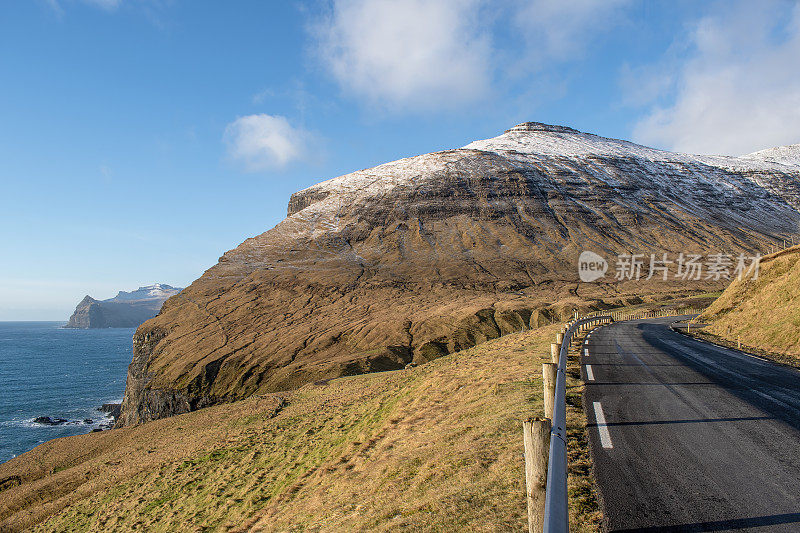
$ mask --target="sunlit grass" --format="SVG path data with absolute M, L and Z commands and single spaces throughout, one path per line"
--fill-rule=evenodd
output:
M 744 348 L 753 348 L 764 356 L 773 354 L 784 362 L 800 363 L 800 246 L 773 256 L 767 256 L 762 262 L 758 279 L 735 280 L 699 320 L 710 322 L 706 332 L 726 344 L 737 345 L 740 341 Z
M 40 531 L 86 530 L 209 531 L 356 531 L 360 530 L 483 531 L 525 530 L 526 526 L 521 428 L 523 418 L 542 415 L 541 364 L 549 359 L 549 344 L 559 325 L 510 335 L 408 370 L 347 377 L 281 394 L 275 394 L 214 407 L 93 438 L 109 440 L 94 455 L 76 462 L 79 450 L 68 441 L 50 446 L 47 461 L 76 465 L 39 480 L 45 486 L 81 481 L 81 489 L 43 496 L 54 514 L 36 529 Z M 569 412 L 571 520 L 576 531 L 598 531 L 599 517 L 592 481 L 584 418 L 580 403 L 581 383 L 574 368 L 570 375 Z

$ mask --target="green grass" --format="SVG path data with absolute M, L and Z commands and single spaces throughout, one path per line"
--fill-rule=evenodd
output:
M 336 379 L 324 385 L 307 385 L 295 391 L 244 400 L 122 430 L 54 441 L 41 460 L 67 465 L 59 473 L 43 477 L 41 492 L 20 486 L 19 501 L 31 502 L 15 523 L 41 515 L 36 531 L 175 531 L 242 531 L 253 529 L 268 531 L 457 531 L 517 531 L 526 529 L 521 421 L 532 416 L 542 416 L 541 363 L 549 360 L 549 344 L 559 327 L 553 326 L 503 337 L 412 369 Z M 594 493 L 583 412 L 580 406 L 581 383 L 574 367 L 569 378 L 569 420 L 571 522 L 575 531 L 598 531 L 600 518 Z M 102 439 L 108 440 L 95 455 L 85 456 L 85 447 Z M 81 483 L 74 491 L 58 492 L 65 482 Z

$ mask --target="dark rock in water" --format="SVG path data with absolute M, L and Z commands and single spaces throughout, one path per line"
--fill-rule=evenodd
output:
M 108 403 L 102 405 L 98 410 L 102 412 L 106 413 L 115 420 L 120 417 L 121 408 L 121 404 L 115 403 Z
M 103 428 L 94 428 L 90 431 L 93 432 L 99 432 L 103 431 Z
M 88 418 L 87 418 L 82 421 L 86 424 L 93 424 L 93 420 Z
M 47 416 L 41 416 L 34 419 L 33 422 L 44 425 L 49 425 L 53 426 L 67 424 L 68 420 L 61 418 L 54 418 Z
M 145 321 L 157 315 L 163 303 L 170 297 L 178 293 L 182 289 L 163 284 L 155 284 L 130 292 L 120 291 L 116 297 L 105 300 L 97 300 L 87 295 L 76 307 L 75 311 L 65 327 L 79 329 L 129 327 L 137 327 Z

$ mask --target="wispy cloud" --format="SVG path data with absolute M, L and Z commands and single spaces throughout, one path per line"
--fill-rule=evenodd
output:
M 253 95 L 251 99 L 253 104 L 263 104 L 267 99 L 272 97 L 275 95 L 275 91 L 268 89 L 263 89 Z
M 477 17 L 481 2 L 477 0 L 336 0 L 329 16 L 314 27 L 317 34 L 320 55 L 333 76 L 346 91 L 369 102 L 399 108 L 426 108 L 456 105 L 475 100 L 486 93 L 491 73 L 490 36 L 479 25 Z
M 123 0 L 44 0 L 49 7 L 59 15 L 63 14 L 64 10 L 62 5 L 68 2 L 78 2 L 100 8 L 108 11 L 112 11 L 116 9 L 122 4 Z
M 360 99 L 374 106 L 403 111 L 422 111 L 463 108 L 489 96 L 503 99 L 503 80 L 530 77 L 552 62 L 568 61 L 580 57 L 594 37 L 610 31 L 618 21 L 620 12 L 631 0 L 578 0 L 571 2 L 543 0 L 333 0 L 328 14 L 311 26 L 319 58 L 347 95 Z
M 224 133 L 224 140 L 227 144 L 229 157 L 242 166 L 245 171 L 252 172 L 283 168 L 290 163 L 301 159 L 307 155 L 309 134 L 301 128 L 292 126 L 285 117 L 276 115 L 256 114 L 238 118 L 227 126 Z
M 83 0 L 85 3 L 94 5 L 101 8 L 110 10 L 114 9 L 118 7 L 122 4 L 122 0 Z
M 599 35 L 612 31 L 621 18 L 625 8 L 631 4 L 631 0 L 523 0 L 516 3 L 513 16 L 511 18 L 515 30 L 521 34 L 527 43 L 527 55 L 538 66 L 551 61 L 565 61 L 581 55 L 589 44 Z
M 800 142 L 800 71 L 796 67 L 800 53 L 800 4 L 784 2 L 740 2 L 722 4 L 726 7 L 694 24 L 688 36 L 689 45 L 682 61 L 671 59 L 662 64 L 660 69 L 641 70 L 627 73 L 627 84 L 640 87 L 633 101 L 649 104 L 643 117 L 634 127 L 634 138 L 638 141 L 679 151 L 703 153 L 742 154 L 775 145 Z M 650 87 L 651 94 L 642 91 L 641 87 Z
M 113 183 L 113 171 L 111 167 L 107 165 L 100 165 L 99 170 L 101 178 L 104 183 Z

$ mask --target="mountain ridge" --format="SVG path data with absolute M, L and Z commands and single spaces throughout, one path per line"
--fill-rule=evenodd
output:
M 105 300 L 98 300 L 86 295 L 80 302 L 64 327 L 70 329 L 125 328 L 132 327 L 137 327 L 147 320 L 156 316 L 163 304 L 169 297 L 179 293 L 182 289 L 163 284 L 157 284 L 141 287 L 132 292 L 119 291 L 117 295 Z
M 798 232 L 800 225 L 800 168 L 726 156 L 693 156 L 656 150 L 563 127 L 524 123 L 491 140 L 475 141 L 461 148 L 401 159 L 327 180 L 292 194 L 283 222 L 220 256 L 220 261 L 179 295 L 167 300 L 159 316 L 137 330 L 120 425 L 129 425 L 259 393 L 290 389 L 311 381 L 355 373 L 401 368 L 469 347 L 508 332 L 546 324 L 570 314 L 575 307 L 603 308 L 646 294 L 723 288 L 717 280 L 668 285 L 609 279 L 593 284 L 580 283 L 575 265 L 583 249 L 604 254 L 697 251 L 755 252 Z
M 784 165 L 800 166 L 800 143 L 774 147 L 758 151 L 742 156 L 742 158 L 761 160 Z
M 440 157 L 466 150 L 476 150 L 510 158 L 514 161 L 531 157 L 535 163 L 547 157 L 556 157 L 569 160 L 583 155 L 595 160 L 599 156 L 628 158 L 633 155 L 650 162 L 664 162 L 699 167 L 718 168 L 742 173 L 749 181 L 762 187 L 767 184 L 756 181 L 761 173 L 796 171 L 784 164 L 756 158 L 751 154 L 741 157 L 717 155 L 693 155 L 650 148 L 628 141 L 608 138 L 593 134 L 581 132 L 572 128 L 533 122 L 526 122 L 509 129 L 498 137 L 472 142 L 459 149 L 445 150 L 398 160 L 347 174 L 315 184 L 293 194 L 290 199 L 287 216 L 291 216 L 323 200 L 332 192 L 351 194 L 356 191 L 366 195 L 385 192 L 389 187 L 407 184 L 414 171 L 425 171 L 425 162 L 419 164 L 421 159 Z M 795 208 L 800 208 L 800 189 L 795 185 L 793 190 L 785 192 L 784 198 L 791 202 Z M 379 184 L 378 180 L 398 171 L 411 171 L 411 175 L 404 179 Z
M 157 299 L 165 299 L 179 292 L 183 288 L 175 287 L 167 284 L 155 283 L 154 284 L 143 286 L 131 292 L 121 291 L 114 297 L 104 301 L 127 301 L 134 300 Z

